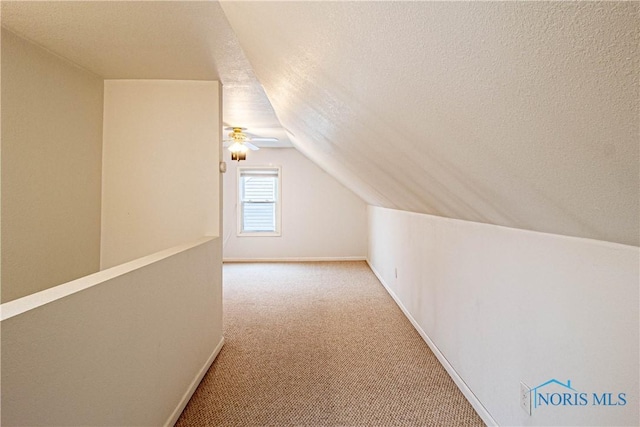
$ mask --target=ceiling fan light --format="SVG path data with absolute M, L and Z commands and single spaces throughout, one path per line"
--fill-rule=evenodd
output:
M 231 155 L 231 160 L 233 161 L 237 160 L 238 161 L 242 160 L 246 160 L 246 152 L 241 153 L 239 152 L 232 152 Z
M 228 147 L 228 150 L 232 152 L 233 153 L 245 153 L 248 151 L 248 147 L 244 144 L 236 141 L 232 145 Z
M 231 150 L 231 159 L 234 160 L 240 161 L 241 160 L 245 160 L 246 158 L 246 154 L 248 150 L 248 147 L 242 142 L 236 141 L 228 148 L 230 152 Z

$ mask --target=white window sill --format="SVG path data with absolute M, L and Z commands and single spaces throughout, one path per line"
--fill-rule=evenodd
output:
M 282 236 L 280 232 L 244 232 L 240 233 L 237 233 L 237 237 L 278 237 Z

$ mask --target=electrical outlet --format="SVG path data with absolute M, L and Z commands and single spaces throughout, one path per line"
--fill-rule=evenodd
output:
M 531 415 L 531 390 L 529 386 L 522 382 L 520 382 L 520 405 L 525 412 L 529 415 Z

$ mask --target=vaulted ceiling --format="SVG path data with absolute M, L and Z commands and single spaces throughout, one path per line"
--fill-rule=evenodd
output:
M 290 142 L 235 36 L 218 2 L 207 1 L 8 1 L 2 0 L 2 25 L 12 31 L 106 79 L 161 79 L 218 80 L 223 83 L 224 101 L 224 121 L 227 126 L 244 126 L 259 135 L 279 138 L 279 142 L 263 145 L 291 147 Z
M 637 245 L 639 240 L 639 24 L 638 3 L 536 2 L 223 2 L 223 9 L 284 127 L 294 135 L 294 146 L 374 205 L 531 230 L 599 239 Z
M 3 25 L 106 78 L 149 78 L 220 79 L 225 86 L 225 119 L 277 130 L 313 161 L 373 205 L 518 228 L 636 245 L 640 244 L 640 179 L 639 4 L 635 2 L 259 2 L 3 2 Z

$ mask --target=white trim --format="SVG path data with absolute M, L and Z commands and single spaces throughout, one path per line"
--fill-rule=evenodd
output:
M 281 235 L 282 234 L 278 231 L 274 232 L 270 232 L 266 231 L 268 232 L 241 232 L 236 234 L 237 237 L 280 237 Z
M 367 263 L 374 274 L 408 319 L 432 351 L 453 380 L 457 386 L 487 426 L 498 426 L 498 424 L 473 392 L 468 386 L 450 363 L 406 308 L 398 297 L 385 282 L 382 277 L 373 266 L 368 258 Z
M 164 426 L 169 427 L 173 426 L 177 421 L 195 391 L 205 375 L 223 347 L 224 343 L 224 337 L 222 337 L 220 341 L 202 368 L 198 373 L 183 396 L 178 405 L 171 414 Z
M 293 257 L 271 258 L 223 258 L 223 263 L 247 263 L 270 262 L 303 262 L 348 261 L 367 261 L 366 257 L 360 256 L 351 256 L 347 257 Z
M 282 201 L 282 166 L 267 165 L 265 166 L 254 165 L 250 166 L 238 166 L 236 176 L 236 214 L 237 218 L 236 225 L 236 237 L 281 237 L 281 222 L 282 211 L 281 207 Z M 242 232 L 242 200 L 240 187 L 242 171 L 247 170 L 269 170 L 269 169 L 277 171 L 277 198 L 275 204 L 275 231 L 271 232 Z
M 14 300 L 4 303 L 0 305 L 0 320 L 3 321 L 31 310 L 89 288 L 157 262 L 181 252 L 183 252 L 217 238 L 207 236 L 185 244 L 180 245 L 115 266 L 45 290 Z

